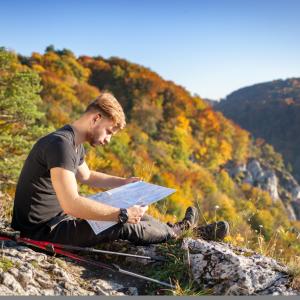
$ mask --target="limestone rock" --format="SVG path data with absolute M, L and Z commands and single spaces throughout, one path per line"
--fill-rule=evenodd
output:
M 297 220 L 300 220 L 300 201 L 291 201 L 291 205 L 293 208 L 295 214 L 297 218 Z
M 43 253 L 38 252 L 10 241 L 4 241 L 0 250 L 0 257 L 8 262 L 0 271 L 0 295 L 51 296 L 59 296 L 138 295 L 139 291 L 134 280 L 128 281 L 125 287 L 123 278 L 116 280 L 119 275 L 113 276 L 110 272 L 105 279 L 99 277 L 104 270 L 96 275 L 94 271 L 67 260 L 63 261 L 56 257 L 49 256 Z M 206 288 L 211 288 L 214 294 L 219 295 L 298 295 L 291 287 L 289 275 L 285 266 L 280 264 L 271 258 L 262 256 L 253 251 L 224 243 L 210 242 L 188 238 L 184 240 L 183 247 L 189 251 L 190 264 L 185 265 L 188 269 L 191 264 L 191 271 L 195 280 Z M 154 256 L 160 255 L 159 245 L 141 246 L 135 246 L 124 242 L 118 243 L 119 247 L 126 248 L 126 252 L 139 255 Z M 135 265 L 139 262 L 141 269 L 152 266 L 147 264 L 151 261 L 131 258 L 127 260 Z M 119 249 L 114 246 L 114 250 Z
M 296 211 L 292 206 L 290 203 L 286 203 L 286 205 L 285 205 L 289 220 L 294 221 L 298 220 L 297 219 Z
M 298 186 L 297 186 L 293 188 L 291 194 L 292 194 L 292 198 L 294 201 L 299 200 L 300 200 L 300 187 Z
M 0 295 L 15 295 L 36 296 L 40 295 L 49 296 L 81 296 L 104 295 L 138 295 L 138 289 L 133 286 L 128 288 L 111 280 L 93 279 L 82 280 L 78 274 L 70 267 L 71 263 L 67 264 L 57 259 L 42 253 L 37 252 L 27 247 L 17 245 L 14 241 L 4 241 L 0 250 L 0 255 L 10 262 L 8 270 L 0 270 Z M 77 267 L 76 271 L 83 269 L 83 267 Z
M 215 295 L 253 295 L 266 294 L 297 295 L 297 291 L 288 290 L 290 283 L 290 279 L 285 266 L 280 264 L 271 258 L 263 256 L 252 251 L 244 250 L 244 256 L 240 249 L 228 245 L 224 243 L 208 242 L 200 239 L 196 240 L 188 238 L 184 240 L 182 247 L 190 252 L 190 259 L 191 271 L 195 280 L 205 288 L 211 288 Z
M 259 181 L 260 180 L 264 177 L 264 172 L 260 164 L 257 160 L 254 159 L 247 163 L 247 169 L 250 173 L 254 179 L 255 180 Z
M 234 178 L 239 182 L 241 181 L 269 192 L 269 193 L 274 203 L 280 201 L 285 205 L 285 212 L 290 220 L 300 220 L 300 214 L 298 211 L 298 201 L 300 201 L 300 186 L 292 175 L 285 170 L 271 169 L 269 165 L 262 163 L 256 159 L 252 158 L 246 163 L 248 164 L 236 165 L 232 161 L 227 163 L 225 167 L 229 175 Z

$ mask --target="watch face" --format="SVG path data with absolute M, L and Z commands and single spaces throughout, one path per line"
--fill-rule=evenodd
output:
M 122 223 L 126 223 L 128 219 L 128 214 L 126 209 L 121 209 L 119 217 L 120 222 Z
M 120 221 L 123 223 L 127 221 L 127 217 L 123 215 L 120 216 Z

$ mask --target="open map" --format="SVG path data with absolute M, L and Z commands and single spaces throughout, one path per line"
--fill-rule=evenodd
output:
M 149 183 L 142 181 L 137 181 L 139 182 L 130 183 L 113 189 L 90 196 L 88 198 L 119 208 L 128 208 L 134 205 L 148 205 L 158 201 L 168 196 L 177 190 Z M 106 221 L 99 221 L 87 220 L 94 232 L 97 234 L 114 225 L 118 222 Z

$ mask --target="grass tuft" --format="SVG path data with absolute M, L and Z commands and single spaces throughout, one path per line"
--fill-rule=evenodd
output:
M 163 264 L 157 265 L 147 269 L 147 276 L 154 278 L 161 281 L 167 282 L 172 284 L 176 287 L 174 290 L 168 289 L 161 289 L 157 290 L 157 285 L 151 284 L 148 289 L 147 294 L 151 294 L 170 295 L 182 296 L 187 295 L 195 295 L 193 296 L 209 294 L 211 293 L 208 291 L 204 291 L 192 278 L 190 270 L 187 261 L 187 255 L 186 250 L 181 248 L 182 238 L 175 240 L 171 240 L 166 243 L 158 245 L 157 250 L 158 254 L 165 257 L 168 260 Z

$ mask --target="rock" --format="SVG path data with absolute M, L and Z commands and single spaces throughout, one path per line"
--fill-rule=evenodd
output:
M 138 295 L 139 291 L 135 284 L 135 278 L 130 277 L 130 281 L 126 281 L 125 275 L 114 273 L 109 277 L 110 272 L 106 273 L 105 279 L 101 278 L 105 269 L 95 272 L 93 268 L 89 269 L 78 264 L 40 253 L 25 247 L 19 247 L 16 243 L 4 242 L 0 252 L 1 256 L 10 261 L 0 272 L 0 295 L 49 296 L 90 296 L 105 295 L 109 296 L 124 295 Z M 202 284 L 204 288 L 211 288 L 215 295 L 297 295 L 296 291 L 291 288 L 290 279 L 286 267 L 267 257 L 262 256 L 251 250 L 238 247 L 228 244 L 199 240 L 185 239 L 183 245 L 184 249 L 189 249 L 191 266 L 191 271 L 196 282 Z M 159 245 L 141 246 L 114 242 L 113 249 L 125 248 L 126 252 L 139 255 L 156 256 L 161 253 Z M 138 269 L 149 268 L 147 264 L 151 261 L 131 258 L 127 261 L 132 262 Z M 133 271 L 135 269 L 127 268 Z
M 9 288 L 4 285 L 0 284 L 0 295 L 3 296 L 14 296 L 17 294 Z
M 285 205 L 289 220 L 294 221 L 298 220 L 297 219 L 297 217 L 295 211 L 295 210 L 290 203 L 286 203 Z
M 261 184 L 263 189 L 268 191 L 270 194 L 270 195 L 274 202 L 278 200 L 279 200 L 279 196 L 277 188 L 278 184 L 278 181 L 274 171 L 267 170 L 265 173 L 263 178 L 262 179 L 263 182 Z
M 66 263 L 61 260 L 33 250 L 27 247 L 17 245 L 16 242 L 4 241 L 1 250 L 1 256 L 12 262 L 7 271 L 0 270 L 0 295 L 26 295 L 35 296 L 39 295 L 50 296 L 81 296 L 104 295 L 138 295 L 138 290 L 134 287 L 127 288 L 120 284 L 113 281 L 113 279 L 108 280 L 100 279 L 88 279 L 82 280 L 79 274 L 75 277 L 76 273 L 71 270 L 79 271 L 84 268 L 77 265 L 75 269 L 71 267 L 72 263 Z
M 292 199 L 293 201 L 300 200 L 300 187 L 298 186 L 297 186 L 293 188 L 291 193 L 292 195 Z
M 50 281 L 50 277 L 48 280 L 43 279 L 45 278 L 40 277 L 36 277 L 35 279 L 36 281 L 42 288 L 47 289 L 53 288 L 53 283 L 51 279 Z
M 25 292 L 21 285 L 16 279 L 13 275 L 7 272 L 5 272 L 1 274 L 1 278 L 2 284 L 3 285 L 10 289 L 10 290 L 14 292 L 15 295 L 24 295 L 25 293 Z
M 292 194 L 296 192 L 295 191 L 299 186 L 299 185 L 296 180 L 290 173 L 286 172 L 278 172 L 277 170 L 277 177 L 279 178 L 279 182 L 282 187 L 287 191 Z
M 128 249 L 128 251 L 132 254 L 137 255 L 154 257 L 157 256 L 156 249 L 156 245 L 150 245 L 146 246 L 137 246 L 133 248 L 135 249 Z M 151 263 L 152 261 L 148 259 L 143 259 L 132 257 L 126 257 L 126 261 L 128 262 L 141 264 L 146 265 Z
M 297 220 L 300 220 L 300 201 L 291 201 L 291 205 L 293 208 L 295 214 L 297 218 Z
M 128 289 L 128 293 L 124 292 L 126 293 L 126 295 L 138 296 L 138 291 L 136 287 L 129 287 Z
M 291 201 L 295 201 L 300 200 L 300 187 L 295 178 L 288 172 L 286 170 L 270 169 L 271 166 L 265 165 L 256 159 L 252 158 L 245 164 L 238 166 L 232 161 L 229 162 L 224 166 L 230 176 L 240 182 L 240 180 L 243 182 L 262 189 L 269 192 L 273 202 L 281 201 L 286 208 L 286 212 L 290 220 L 295 220 L 295 218 L 299 220 L 300 216 L 294 209 L 298 210 L 297 209 L 297 201 L 294 206 L 290 204 Z M 239 179 L 237 180 L 236 176 L 239 176 Z
M 27 268 L 21 267 L 19 271 L 18 279 L 23 288 L 26 288 L 33 280 L 33 272 L 32 270 Z
M 126 295 L 122 292 L 120 292 L 120 291 L 125 288 L 122 285 L 115 283 L 111 281 L 105 281 L 100 279 L 96 279 L 91 282 L 92 287 L 96 294 L 101 295 L 110 295 L 108 296 L 117 295 Z
M 254 185 L 254 180 L 250 172 L 246 172 L 246 175 L 243 181 L 243 183 L 248 183 L 246 184 Z
M 254 159 L 249 161 L 247 165 L 247 169 L 250 173 L 252 177 L 255 181 L 259 181 L 264 177 L 264 173 L 262 168 L 260 164 L 257 160 Z
M 200 239 L 196 240 L 189 238 L 184 240 L 182 247 L 190 251 L 190 262 L 192 274 L 195 280 L 205 288 L 211 288 L 214 295 L 247 295 L 270 294 L 277 293 L 285 296 L 287 287 L 290 285 L 290 278 L 287 272 L 287 268 L 277 262 L 272 258 L 266 257 L 250 251 L 247 256 L 241 255 L 240 249 L 235 249 L 233 245 L 229 247 L 226 243 L 208 242 Z M 297 295 L 297 291 L 291 291 L 292 294 Z
M 232 166 L 229 170 L 229 174 L 231 177 L 235 177 L 240 174 L 246 172 L 247 170 L 246 164 L 240 164 L 242 165 L 238 165 Z

